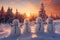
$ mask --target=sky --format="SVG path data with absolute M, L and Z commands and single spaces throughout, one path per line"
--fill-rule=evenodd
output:
M 40 5 L 42 1 L 44 3 L 44 7 L 45 7 L 46 14 L 50 16 L 51 13 L 55 14 L 53 15 L 60 13 L 60 0 L 0 0 L 0 9 L 2 5 L 3 7 L 4 5 L 4 9 L 7 10 L 8 7 L 13 8 L 13 12 L 17 11 L 16 10 L 17 8 L 19 12 L 24 13 L 35 13 L 35 14 L 39 12 L 40 8 L 41 5 Z

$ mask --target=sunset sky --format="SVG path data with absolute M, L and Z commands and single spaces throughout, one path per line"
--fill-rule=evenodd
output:
M 40 5 L 42 1 L 44 4 L 47 15 L 51 16 L 50 15 L 50 13 L 54 13 L 52 14 L 58 13 L 56 14 L 60 13 L 60 0 L 0 0 L 0 10 L 2 5 L 3 7 L 4 5 L 4 9 L 7 10 L 8 6 L 9 7 L 13 8 L 13 11 L 14 13 L 17 8 L 19 12 L 24 13 L 38 13 L 39 9 L 40 11 Z

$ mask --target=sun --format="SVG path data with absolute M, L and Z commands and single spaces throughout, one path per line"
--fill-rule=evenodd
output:
M 27 18 L 30 18 L 30 13 L 28 11 L 26 14 Z
M 30 17 L 30 14 L 27 14 L 27 17 Z

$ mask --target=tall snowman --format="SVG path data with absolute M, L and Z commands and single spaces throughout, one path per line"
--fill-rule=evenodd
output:
M 53 23 L 53 19 L 52 18 L 48 18 L 47 21 L 47 29 L 48 33 L 55 33 L 55 28 Z
M 42 33 L 44 32 L 44 25 L 42 21 L 42 19 L 43 18 L 39 17 L 37 18 L 36 19 L 36 32 L 39 33 L 39 32 Z
M 24 26 L 24 33 L 30 33 L 30 28 L 29 23 L 29 19 L 25 18 L 27 19 L 24 19 L 24 23 L 23 28 Z
M 12 23 L 11 30 L 11 34 L 12 36 L 16 36 L 20 35 L 20 31 L 19 24 L 19 20 L 18 19 L 14 19 Z

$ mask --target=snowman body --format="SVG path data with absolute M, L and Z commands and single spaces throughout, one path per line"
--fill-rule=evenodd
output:
M 20 29 L 18 25 L 19 24 L 19 20 L 18 19 L 14 19 L 13 22 L 13 24 L 11 28 L 11 35 L 18 36 L 16 35 L 20 35 Z

